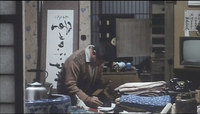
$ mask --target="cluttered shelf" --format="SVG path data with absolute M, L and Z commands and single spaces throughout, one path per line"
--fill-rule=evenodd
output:
M 135 70 L 130 70 L 132 71 L 128 71 L 116 72 L 103 72 L 103 75 L 127 75 L 132 74 L 136 75 L 137 73 L 137 71 Z

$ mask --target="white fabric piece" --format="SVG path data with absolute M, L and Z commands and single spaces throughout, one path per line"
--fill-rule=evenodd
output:
M 76 106 L 84 108 L 85 110 L 89 110 L 89 107 L 85 105 L 85 104 L 76 94 L 75 96 L 77 100 L 77 102 Z
M 85 48 L 86 61 L 86 62 L 90 62 L 91 55 L 90 54 L 90 48 L 93 47 L 94 47 L 94 45 L 90 45 Z
M 135 91 L 140 89 L 144 89 L 156 87 L 161 86 L 167 84 L 165 81 L 157 81 L 155 82 L 139 82 L 127 83 L 123 84 L 116 88 L 115 87 L 115 91 L 121 91 L 119 92 L 130 91 Z

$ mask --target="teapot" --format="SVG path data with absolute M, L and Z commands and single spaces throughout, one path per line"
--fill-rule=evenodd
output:
M 46 99 L 50 97 L 51 97 L 52 92 L 51 94 L 51 92 L 53 85 L 51 84 L 48 91 L 47 90 L 41 83 L 37 82 L 32 82 L 34 83 L 30 83 L 28 84 L 26 89 L 25 90 L 26 96 L 26 100 L 37 100 Z M 33 72 L 37 70 L 35 70 L 28 70 L 28 72 Z M 44 78 L 46 79 L 48 75 Z
M 195 98 L 193 93 L 191 92 L 188 92 L 184 93 L 179 93 L 176 97 L 176 102 L 175 100 L 176 105 L 176 109 L 177 113 L 196 113 L 197 109 L 197 102 Z

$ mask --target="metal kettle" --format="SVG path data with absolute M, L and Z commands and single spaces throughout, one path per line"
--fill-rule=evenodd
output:
M 26 89 L 25 90 L 26 96 L 26 100 L 38 100 L 50 98 L 51 94 L 52 94 L 51 92 L 53 85 L 50 85 L 48 92 L 47 90 L 41 83 L 37 82 L 32 82 L 34 83 L 30 83 L 28 84 Z M 28 70 L 28 72 L 34 71 L 36 70 Z M 46 79 L 48 75 L 44 78 Z
M 38 82 L 36 82 L 28 84 L 28 86 L 25 91 L 26 91 L 26 99 L 29 100 L 37 100 L 46 99 L 47 97 L 47 89 L 46 88 L 42 86 L 42 84 Z

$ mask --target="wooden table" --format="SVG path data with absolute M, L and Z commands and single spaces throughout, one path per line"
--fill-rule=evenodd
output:
M 103 72 L 103 77 L 105 81 L 105 82 L 109 80 L 113 81 L 112 82 L 109 87 L 109 88 L 108 92 L 112 95 L 114 95 L 115 92 L 114 89 L 123 84 L 130 82 L 141 82 L 141 81 L 138 76 L 137 71 L 134 70 L 132 71 L 116 72 Z

